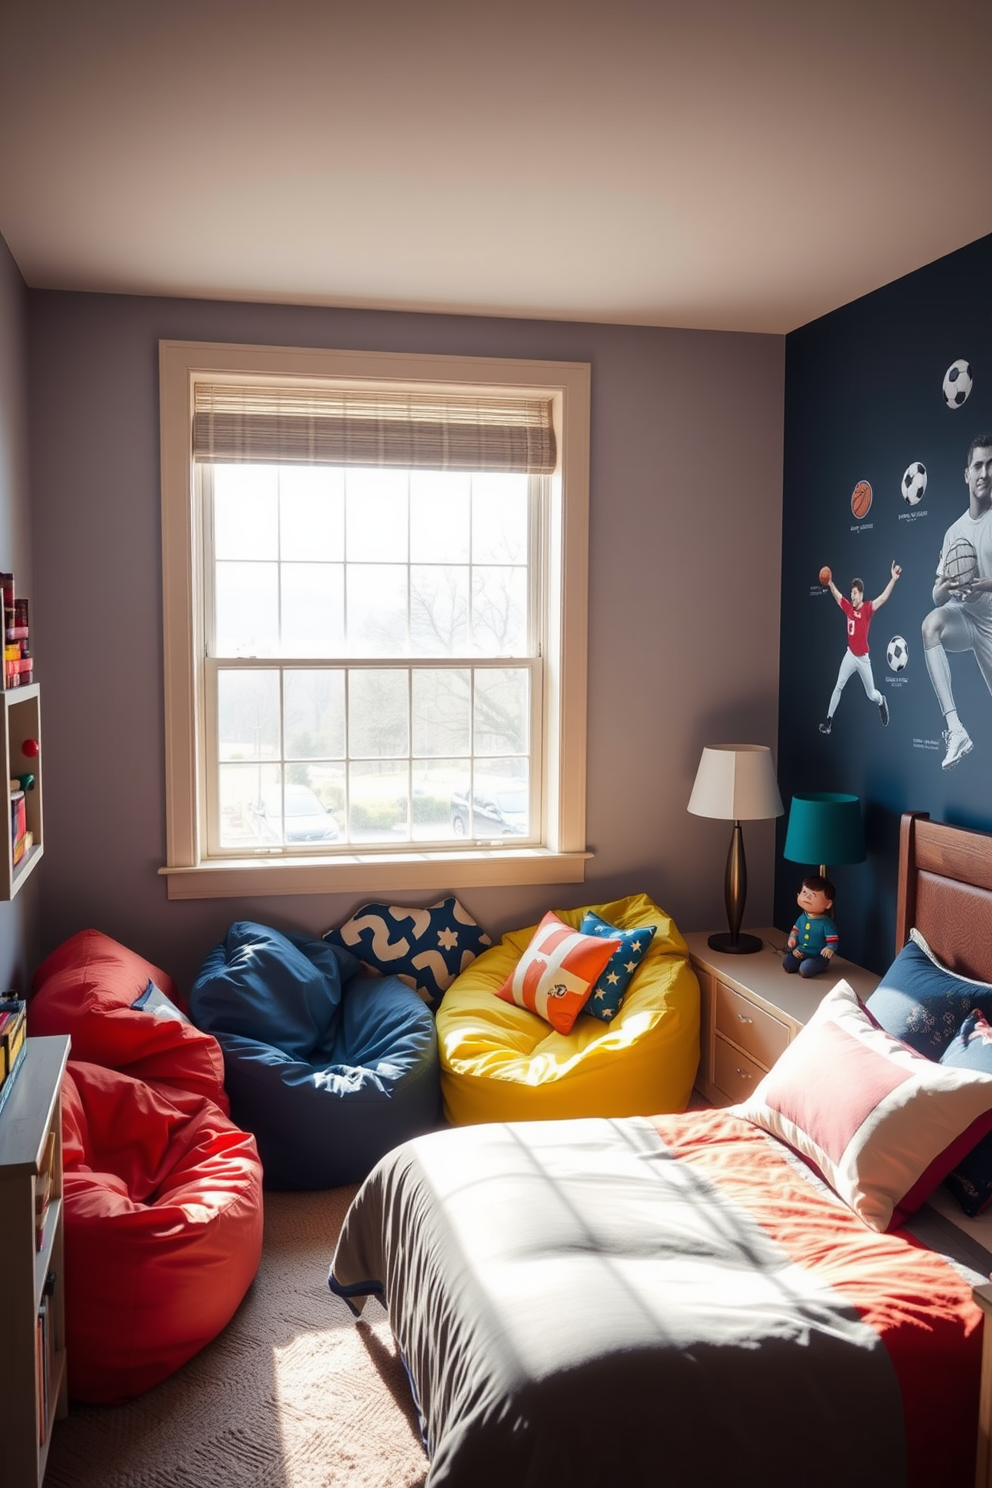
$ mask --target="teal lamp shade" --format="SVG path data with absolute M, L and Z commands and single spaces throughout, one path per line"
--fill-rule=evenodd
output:
M 826 876 L 828 866 L 859 863 L 866 859 L 866 851 L 860 802 L 858 796 L 839 793 L 811 793 L 792 796 L 783 856 L 790 861 L 819 865 L 820 873 Z

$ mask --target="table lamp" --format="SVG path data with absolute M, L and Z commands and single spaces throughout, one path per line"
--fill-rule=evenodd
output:
M 866 858 L 866 852 L 860 803 L 858 796 L 842 793 L 807 793 L 792 796 L 783 855 L 789 861 L 818 865 L 821 876 L 828 877 L 828 865 L 842 865 L 863 862 Z
M 761 937 L 740 933 L 747 891 L 746 865 L 741 820 L 775 818 L 784 811 L 776 780 L 770 749 L 762 745 L 729 744 L 704 747 L 687 808 L 692 814 L 734 821 L 734 826 L 726 866 L 725 895 L 729 932 L 711 935 L 708 939 L 710 948 L 735 954 L 749 954 L 762 949 Z

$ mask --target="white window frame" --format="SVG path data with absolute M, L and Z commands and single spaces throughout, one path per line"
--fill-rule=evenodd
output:
M 372 893 L 584 881 L 587 852 L 585 840 L 586 710 L 590 371 L 588 364 L 166 341 L 159 346 L 160 388 L 167 863 L 161 869 L 170 899 L 348 892 Z M 548 481 L 543 732 L 542 793 L 544 816 L 541 846 L 408 845 L 400 849 L 360 849 L 350 854 L 231 858 L 208 857 L 201 742 L 204 725 L 203 552 L 191 449 L 193 387 L 198 380 L 223 377 L 294 378 L 449 388 L 466 384 L 494 391 L 520 390 L 551 397 L 559 461 Z

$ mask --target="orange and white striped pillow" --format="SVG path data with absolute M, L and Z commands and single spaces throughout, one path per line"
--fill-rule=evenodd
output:
M 612 956 L 622 943 L 619 939 L 584 934 L 564 923 L 552 911 L 541 920 L 528 947 L 496 995 L 506 1001 L 527 1009 L 541 1017 L 560 1033 L 567 1034 L 588 999 L 597 980 Z

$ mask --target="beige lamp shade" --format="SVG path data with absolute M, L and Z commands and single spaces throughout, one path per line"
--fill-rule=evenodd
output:
M 725 874 L 725 898 L 730 932 L 711 935 L 708 940 L 710 948 L 730 954 L 754 953 L 762 948 L 760 937 L 740 933 L 747 890 L 747 875 L 741 821 L 773 818 L 783 814 L 784 809 L 775 776 L 770 749 L 763 745 L 730 744 L 704 747 L 687 809 L 693 814 L 734 821 L 734 825 Z
M 773 818 L 783 814 L 784 810 L 776 779 L 769 747 L 761 745 L 728 744 L 704 747 L 687 809 L 696 815 L 729 820 L 753 820 Z

